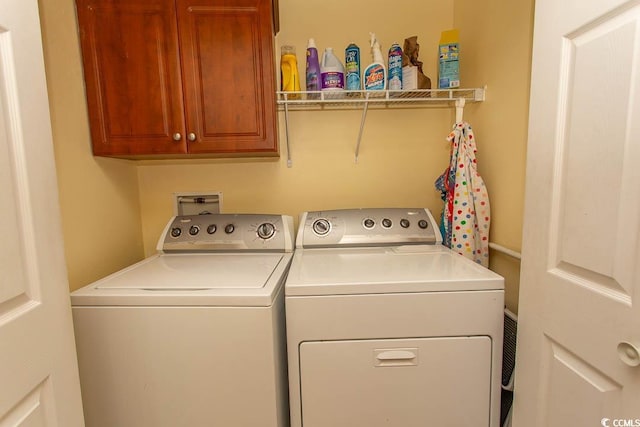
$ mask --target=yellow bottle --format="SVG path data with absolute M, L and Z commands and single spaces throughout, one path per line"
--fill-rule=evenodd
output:
M 295 48 L 295 46 L 285 45 L 281 47 L 281 90 L 289 92 L 298 92 L 301 90 Z M 289 95 L 289 99 L 298 98 L 300 95 L 295 95 Z

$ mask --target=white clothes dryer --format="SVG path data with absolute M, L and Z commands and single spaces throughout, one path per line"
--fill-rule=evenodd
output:
M 499 427 L 504 287 L 503 278 L 441 245 L 441 236 L 431 213 L 425 209 L 363 209 L 310 212 L 301 215 L 294 256 L 285 287 L 291 427 L 375 427 L 390 426 L 413 427 L 434 426 Z
M 293 220 L 289 216 L 213 214 L 194 216 L 177 216 L 170 220 L 158 243 L 159 253 L 72 293 L 71 298 L 86 424 L 92 427 L 155 427 L 198 426 L 283 427 L 288 425 L 285 328 L 283 287 L 293 250 Z

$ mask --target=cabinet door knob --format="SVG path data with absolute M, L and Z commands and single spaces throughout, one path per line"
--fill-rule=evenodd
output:
M 188 136 L 189 141 L 195 141 L 196 139 L 196 134 L 194 133 L 189 133 Z
M 182 137 L 183 136 L 179 133 L 174 133 L 173 136 L 173 140 L 176 141 L 180 141 Z
M 631 343 L 623 341 L 617 345 L 618 354 L 623 363 L 631 367 L 635 367 L 640 366 L 640 349 L 635 345 Z

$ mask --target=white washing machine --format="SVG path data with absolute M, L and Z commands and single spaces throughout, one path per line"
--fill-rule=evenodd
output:
M 273 427 L 288 426 L 285 325 L 284 312 L 284 282 L 293 252 L 293 220 L 288 216 L 212 214 L 208 215 L 175 217 L 169 222 L 158 243 L 158 254 L 72 293 L 71 298 L 86 423 L 87 427 L 174 427 L 178 426 Z
M 504 286 L 503 278 L 442 246 L 440 233 L 430 211 L 423 209 L 364 209 L 310 212 L 301 215 L 294 256 L 285 286 L 291 427 L 386 427 L 451 426 L 478 427 L 499 427 Z

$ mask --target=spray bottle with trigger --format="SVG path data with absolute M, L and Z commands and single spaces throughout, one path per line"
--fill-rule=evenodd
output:
M 370 33 L 370 39 L 372 58 L 372 63 L 364 69 L 363 76 L 364 90 L 384 90 L 386 87 L 387 75 L 387 71 L 385 67 L 384 60 L 381 53 L 380 46 L 376 38 L 375 33 Z

